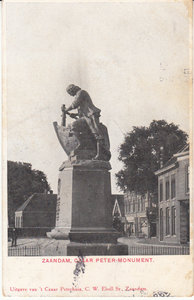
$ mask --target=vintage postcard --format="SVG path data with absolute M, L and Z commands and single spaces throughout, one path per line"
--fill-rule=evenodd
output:
M 192 0 L 123 0 L 119 1 L 59 0 L 4 0 L 2 4 L 3 32 L 3 225 L 3 295 L 14 297 L 103 297 L 107 296 L 142 297 L 191 297 L 193 293 L 193 241 L 192 130 Z

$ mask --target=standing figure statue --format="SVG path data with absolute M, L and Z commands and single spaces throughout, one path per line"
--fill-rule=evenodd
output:
M 78 118 L 76 117 L 80 118 L 71 125 L 73 125 L 77 124 L 77 123 L 82 121 L 84 119 L 87 123 L 96 141 L 97 145 L 97 153 L 94 159 L 98 160 L 101 156 L 101 147 L 104 138 L 102 133 L 100 129 L 99 122 L 100 114 L 101 110 L 95 106 L 94 105 L 89 95 L 86 91 L 81 89 L 80 87 L 73 85 L 75 84 L 70 84 L 66 89 L 67 93 L 72 96 L 75 96 L 75 98 L 71 105 L 66 109 L 62 112 L 69 114 L 71 118 Z M 73 114 L 67 113 L 70 111 L 74 109 L 78 109 L 78 113 L 77 114 Z

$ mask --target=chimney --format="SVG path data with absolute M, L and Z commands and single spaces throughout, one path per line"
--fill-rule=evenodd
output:
M 48 193 L 53 194 L 53 190 L 49 190 L 51 191 Z
M 162 145 L 160 148 L 160 168 L 163 168 L 163 160 L 164 152 L 164 148 Z

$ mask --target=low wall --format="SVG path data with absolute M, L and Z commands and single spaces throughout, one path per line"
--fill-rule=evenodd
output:
M 46 237 L 46 232 L 50 232 L 53 228 L 51 227 L 40 227 L 42 228 L 34 227 L 26 227 L 22 228 L 16 228 L 16 231 L 17 237 Z M 11 238 L 12 236 L 12 228 L 8 228 L 8 237 Z

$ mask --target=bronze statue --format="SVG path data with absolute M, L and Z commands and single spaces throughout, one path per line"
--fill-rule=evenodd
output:
M 89 95 L 86 91 L 72 84 L 67 87 L 67 91 L 71 96 L 75 96 L 75 98 L 71 105 L 66 109 L 65 105 L 62 105 L 61 109 L 62 111 L 62 122 L 60 127 L 55 121 L 54 125 L 57 135 L 61 144 L 63 148 L 70 158 L 71 161 L 73 157 L 76 159 L 85 159 L 102 160 L 107 161 L 111 158 L 110 150 L 110 146 L 107 128 L 103 124 L 99 122 L 100 114 L 101 110 L 94 105 Z M 72 118 L 77 119 L 66 127 L 66 115 L 68 115 Z M 70 111 L 76 109 L 77 109 L 77 113 L 70 113 Z
M 95 106 L 94 105 L 88 93 L 84 90 L 83 90 L 79 87 L 72 84 L 70 84 L 67 88 L 66 90 L 70 96 L 75 96 L 75 100 L 73 102 L 65 111 L 67 113 L 73 109 L 77 109 L 79 113 L 72 115 L 72 114 L 69 116 L 74 117 L 78 116 L 80 120 L 79 122 L 83 120 L 85 120 L 87 123 L 97 143 L 97 154 L 94 159 L 98 160 L 101 156 L 100 150 L 101 150 L 100 144 L 103 140 L 103 136 L 100 130 L 99 121 L 100 114 L 101 110 Z M 74 125 L 76 124 L 71 124 Z

